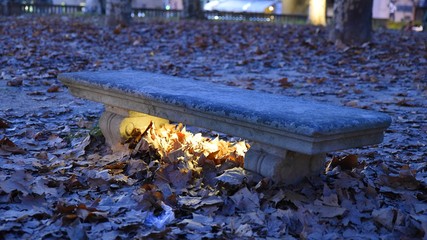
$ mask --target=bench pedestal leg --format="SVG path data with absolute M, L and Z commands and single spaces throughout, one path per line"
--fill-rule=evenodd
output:
M 319 174 L 322 170 L 324 166 L 324 162 L 326 157 L 326 153 L 315 155 L 308 155 L 274 147 L 254 143 L 251 147 L 247 153 L 246 153 L 244 165 L 245 169 L 253 171 L 266 177 L 269 177 L 277 183 L 292 184 L 297 183 L 307 176 Z
M 99 121 L 99 125 L 102 132 L 105 138 L 106 142 L 113 150 L 120 146 L 123 142 L 125 140 L 131 136 L 133 129 L 138 128 L 142 131 L 144 131 L 152 121 L 156 126 L 161 126 L 170 122 L 166 119 L 164 119 L 141 113 L 113 107 L 107 106 L 101 117 Z

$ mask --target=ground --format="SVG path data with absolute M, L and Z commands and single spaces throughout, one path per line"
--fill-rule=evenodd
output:
M 349 46 L 327 42 L 328 29 L 321 27 L 247 23 L 181 21 L 136 22 L 127 29 L 103 29 L 102 19 L 93 17 L 24 16 L 0 18 L 0 235 L 5 239 L 44 239 L 203 238 L 251 238 L 356 239 L 427 238 L 427 224 L 427 34 L 376 29 L 372 41 L 359 46 Z M 187 132 L 180 126 L 173 129 L 148 129 L 149 139 L 169 139 L 172 145 L 179 145 L 180 157 L 172 158 L 177 149 L 166 149 L 157 141 L 133 139 L 122 152 L 114 153 L 105 145 L 96 125 L 103 106 L 72 97 L 56 78 L 59 73 L 82 70 L 103 70 L 107 69 L 135 69 L 189 78 L 253 90 L 384 112 L 393 117 L 393 123 L 386 132 L 383 144 L 328 154 L 324 173 L 292 186 L 281 186 L 241 169 L 242 139 L 220 134 L 221 139 L 207 140 Z M 215 132 L 202 131 L 208 136 L 215 136 Z M 135 143 L 143 143 L 143 147 L 135 147 Z

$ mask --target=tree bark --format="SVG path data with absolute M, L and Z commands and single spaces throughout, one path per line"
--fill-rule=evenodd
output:
M 115 27 L 119 25 L 124 26 L 129 26 L 131 19 L 131 10 L 132 12 L 131 4 L 131 0 L 107 0 L 106 3 L 106 25 L 110 27 Z
M 334 14 L 332 27 L 330 31 L 330 40 L 335 42 L 338 40 L 345 44 L 351 45 L 356 44 L 361 44 L 370 41 L 371 37 L 372 27 L 372 14 L 373 0 L 335 0 L 334 7 Z
M 202 19 L 204 18 L 202 8 L 201 1 L 199 0 L 183 0 L 184 16 L 185 18 L 190 19 Z

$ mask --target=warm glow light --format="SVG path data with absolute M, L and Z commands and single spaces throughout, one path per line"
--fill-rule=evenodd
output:
M 326 0 L 310 0 L 309 11 L 309 20 L 311 24 L 316 25 L 326 25 Z
M 129 137 L 134 129 L 137 128 L 142 129 L 146 129 L 149 124 L 153 121 L 156 122 L 157 125 L 161 126 L 165 124 L 169 123 L 169 121 L 165 119 L 160 118 L 137 112 L 133 111 L 129 111 L 129 115 L 128 117 L 123 119 L 120 124 L 119 126 L 119 130 L 121 137 L 125 139 Z

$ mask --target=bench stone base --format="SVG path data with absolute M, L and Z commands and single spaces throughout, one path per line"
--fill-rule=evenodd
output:
M 106 106 L 105 110 L 101 117 L 99 121 L 99 125 L 102 132 L 105 138 L 107 144 L 111 147 L 113 151 L 116 149 L 120 149 L 120 146 L 123 142 L 125 140 L 131 136 L 133 129 L 138 128 L 144 131 L 152 121 L 157 126 L 161 126 L 169 123 L 169 120 L 164 119 L 133 111 L 129 111 L 124 109 L 114 107 Z
M 245 159 L 244 168 L 255 172 L 272 179 L 277 183 L 292 184 L 296 183 L 302 180 L 306 177 L 320 174 L 324 167 L 326 153 L 314 155 L 309 155 L 275 147 L 256 143 L 254 143 L 246 154 Z
M 319 174 L 323 168 L 325 158 L 325 154 L 311 155 L 304 154 L 263 144 L 254 143 L 246 154 L 245 159 L 244 168 L 255 172 L 271 179 L 278 183 L 291 184 L 297 183 L 307 176 Z M 130 111 L 115 107 L 107 106 L 100 119 L 99 125 L 107 144 L 111 147 L 113 151 L 122 149 L 121 145 L 123 141 L 130 137 L 134 128 L 138 128 L 144 131 L 152 121 L 158 126 L 170 123 L 169 120 L 133 111 Z

